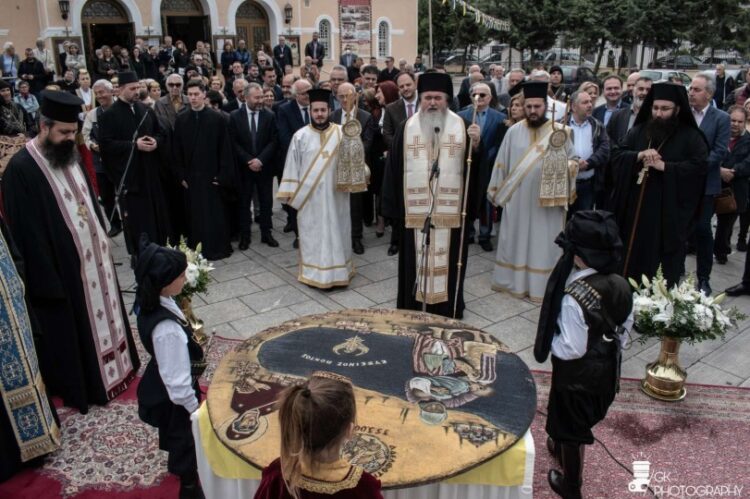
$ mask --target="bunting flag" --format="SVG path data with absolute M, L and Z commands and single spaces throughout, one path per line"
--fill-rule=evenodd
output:
M 495 18 L 468 4 L 468 2 L 463 0 L 452 0 L 452 10 L 456 10 L 457 6 L 461 7 L 463 15 L 466 16 L 468 11 L 469 12 L 474 15 L 475 23 L 484 25 L 486 28 L 500 31 L 510 31 L 510 25 L 509 21 Z M 441 5 L 446 5 L 448 0 L 442 0 Z

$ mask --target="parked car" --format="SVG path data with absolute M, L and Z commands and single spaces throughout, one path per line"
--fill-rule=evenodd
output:
M 742 66 L 746 64 L 746 62 L 743 58 L 739 57 L 716 56 L 712 57 L 708 56 L 702 59 L 702 63 L 711 65 L 720 64 L 724 64 L 727 66 Z
M 599 80 L 590 68 L 585 66 L 563 65 L 561 67 L 563 74 L 563 84 L 566 90 L 566 93 L 570 94 L 577 89 L 584 82 L 590 81 L 599 84 Z
M 689 75 L 683 72 L 671 70 L 647 69 L 639 71 L 639 74 L 652 79 L 655 83 L 669 81 L 675 75 L 679 77 L 684 86 L 688 87 L 693 79 Z
M 488 72 L 491 65 L 496 64 L 502 64 L 504 59 L 503 56 L 503 52 L 498 52 L 489 54 L 481 58 L 478 63 L 481 67 L 484 72 Z M 507 61 L 507 55 L 505 59 Z
M 467 55 L 465 59 L 463 54 L 458 54 L 447 58 L 443 64 L 444 68 L 447 73 L 464 73 L 466 69 L 473 64 L 477 64 L 479 61 L 473 55 Z
M 675 56 L 672 55 L 659 58 L 648 65 L 648 68 L 652 68 L 656 69 L 660 68 L 667 69 L 699 69 L 703 62 L 699 59 L 691 55 L 682 54 Z

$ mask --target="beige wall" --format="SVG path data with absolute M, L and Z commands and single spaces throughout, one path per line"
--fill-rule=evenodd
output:
M 70 0 L 70 14 L 66 23 L 60 16 L 58 0 L 1 0 L 3 14 L 0 18 L 0 44 L 10 39 L 22 53 L 23 47 L 32 46 L 37 38 L 66 37 L 66 25 L 70 36 L 82 36 L 80 14 L 86 0 Z M 268 14 L 272 44 L 276 43 L 278 34 L 291 32 L 301 38 L 301 52 L 315 30 L 320 19 L 329 18 L 332 26 L 332 52 L 325 64 L 329 69 L 340 56 L 340 38 L 337 0 L 257 0 Z M 384 19 L 390 23 L 391 33 L 391 54 L 397 59 L 404 56 L 411 63 L 417 52 L 417 0 L 372 0 L 372 49 L 377 52 L 377 22 Z M 146 35 L 149 26 L 153 35 L 161 35 L 161 28 L 159 15 L 161 0 L 119 0 L 135 25 L 136 35 Z M 225 29 L 228 34 L 235 34 L 235 12 L 244 0 L 199 0 L 205 13 L 210 16 L 212 33 L 220 36 Z M 288 1 L 293 6 L 293 18 L 289 26 L 284 23 L 284 7 Z

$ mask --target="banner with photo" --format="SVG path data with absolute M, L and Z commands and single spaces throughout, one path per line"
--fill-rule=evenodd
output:
M 372 55 L 372 23 L 371 0 L 339 0 L 340 38 L 340 53 L 343 54 L 346 46 L 349 45 L 352 47 L 352 52 L 366 59 Z

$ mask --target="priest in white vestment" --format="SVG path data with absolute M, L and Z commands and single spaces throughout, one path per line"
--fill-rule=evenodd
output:
M 512 126 L 505 135 L 496 159 L 487 194 L 493 205 L 503 207 L 503 216 L 500 228 L 492 286 L 494 290 L 507 292 L 516 297 L 541 302 L 544 296 L 547 280 L 561 253 L 554 241 L 557 235 L 564 229 L 568 206 L 575 198 L 575 177 L 577 169 L 569 159 L 574 155 L 569 130 L 562 125 L 554 123 L 545 117 L 547 101 L 547 82 L 527 82 L 523 86 L 526 119 Z
M 277 196 L 280 201 L 298 210 L 299 246 L 299 263 L 298 280 L 310 286 L 325 289 L 337 286 L 347 286 L 355 273 L 352 259 L 350 210 L 349 193 L 336 190 L 339 147 L 342 137 L 341 127 L 329 121 L 330 113 L 329 103 L 330 90 L 309 90 L 312 123 L 296 132 L 292 139 L 287 155 L 282 179 Z

